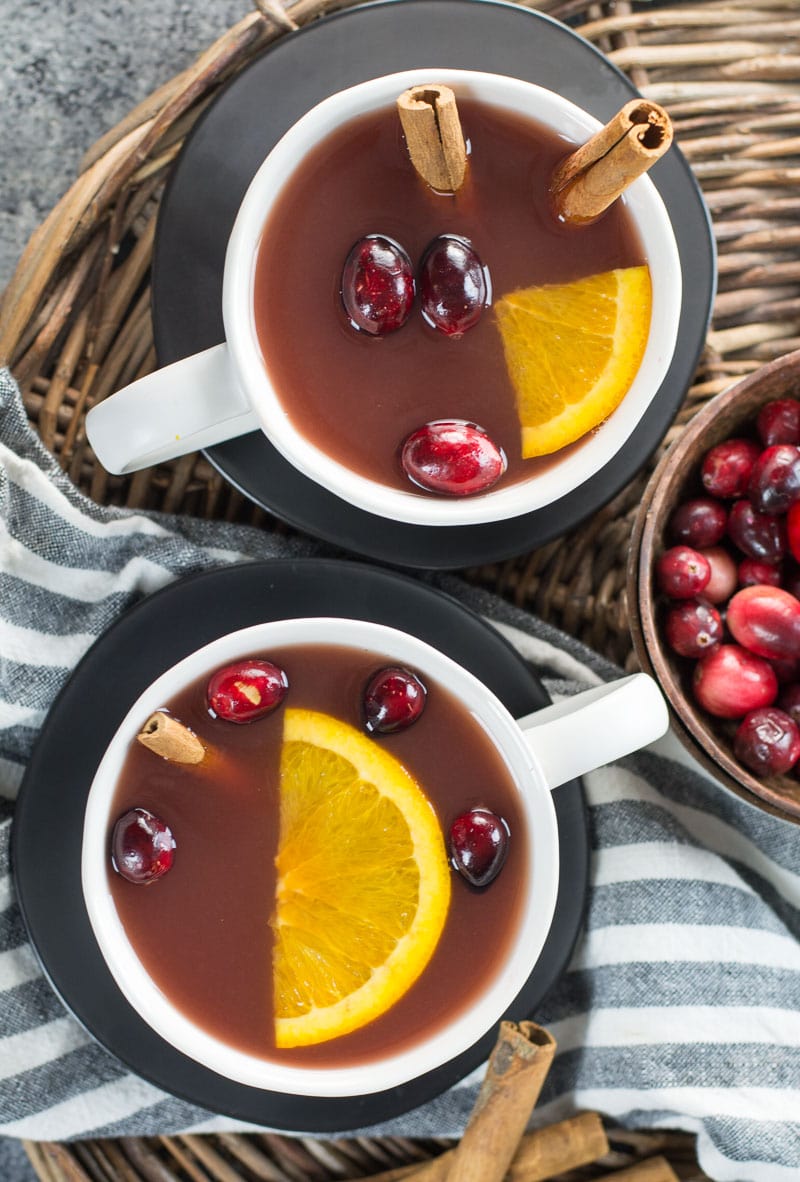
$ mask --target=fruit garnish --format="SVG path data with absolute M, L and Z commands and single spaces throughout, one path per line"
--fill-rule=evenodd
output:
M 427 965 L 443 929 L 450 900 L 450 880 L 443 838 L 434 809 L 418 784 L 398 761 L 367 735 L 325 713 L 289 708 L 285 713 L 280 775 L 280 823 L 276 911 L 271 920 L 275 938 L 273 963 L 276 1045 L 288 1047 L 318 1043 L 353 1031 L 387 1011 L 410 987 Z
M 424 708 L 426 699 L 426 688 L 417 676 L 408 670 L 398 667 L 388 667 L 375 673 L 365 688 L 362 706 L 365 727 L 368 732 L 386 734 L 405 729 L 418 720 Z
M 786 513 L 793 504 L 800 500 L 800 448 L 786 444 L 779 444 L 766 449 L 760 454 L 753 467 L 748 487 L 748 497 L 756 510 L 771 515 Z
M 414 297 L 414 285 L 412 264 L 405 250 L 390 238 L 376 234 L 366 236 L 354 244 L 345 262 L 341 283 L 341 295 L 346 312 L 353 326 L 371 335 L 380 336 L 397 330 L 404 324 L 412 308 Z
M 711 569 L 707 558 L 689 546 L 679 544 L 663 552 L 656 563 L 656 575 L 659 586 L 666 594 L 675 599 L 692 598 L 702 593 L 710 581 Z
M 620 403 L 630 387 L 642 361 L 650 327 L 652 300 L 651 278 L 647 265 L 613 270 L 565 284 L 533 287 L 509 293 L 494 304 L 508 371 L 516 397 L 524 459 L 550 453 L 572 443 L 602 423 Z
M 212 714 L 226 721 L 240 724 L 249 723 L 272 711 L 284 700 L 288 687 L 288 679 L 286 673 L 272 662 L 249 658 L 226 666 L 216 671 L 209 680 L 207 688 L 207 704 Z
M 670 647 L 680 655 L 690 658 L 699 658 L 721 641 L 723 634 L 722 620 L 719 612 L 709 602 L 691 599 L 682 601 L 668 611 L 665 621 L 665 636 Z
M 783 398 L 768 402 L 759 411 L 756 422 L 758 433 L 765 447 L 769 447 L 779 444 L 789 444 L 800 445 L 800 401 L 792 398 Z
M 736 593 L 729 602 L 726 618 L 727 625 L 735 640 L 749 651 L 768 659 L 794 659 L 800 654 L 800 601 L 782 588 L 766 585 L 758 585 L 744 588 Z
M 126 812 L 115 823 L 112 835 L 112 866 L 126 881 L 139 885 L 152 883 L 167 873 L 173 865 L 176 844 L 172 832 L 162 820 L 146 809 L 137 807 Z
M 779 562 L 785 555 L 787 544 L 787 523 L 779 516 L 762 513 L 755 509 L 749 500 L 744 499 L 735 502 L 731 508 L 728 520 L 728 534 L 736 546 L 749 557 L 770 562 Z
M 778 692 L 777 677 L 769 662 L 737 645 L 727 644 L 716 646 L 699 660 L 694 670 L 693 691 L 698 703 L 710 713 L 718 717 L 734 719 L 741 718 L 749 711 L 773 704 Z
M 455 496 L 472 495 L 488 491 L 505 472 L 507 465 L 506 455 L 479 425 L 461 420 L 437 420 L 424 425 L 407 437 L 402 446 L 400 459 L 404 471 L 412 482 L 429 491 Z
M 486 887 L 497 877 L 507 857 L 510 833 L 507 821 L 487 808 L 475 808 L 457 817 L 450 826 L 449 847 L 452 866 L 475 887 Z
M 725 537 L 727 521 L 727 510 L 720 502 L 709 498 L 695 498 L 678 505 L 669 519 L 668 530 L 672 540 L 697 548 L 717 545 Z
M 422 314 L 431 326 L 448 336 L 459 337 L 478 322 L 490 298 L 490 292 L 486 269 L 471 243 L 467 239 L 453 235 L 441 235 L 430 244 L 423 255 L 419 270 L 419 287 Z
M 734 741 L 734 753 L 739 760 L 758 775 L 786 774 L 800 759 L 800 731 L 794 720 L 784 711 L 775 707 L 756 709 L 747 714 L 737 729 Z
M 715 496 L 727 499 L 743 496 L 746 492 L 754 464 L 760 453 L 758 445 L 751 440 L 732 438 L 716 445 L 707 452 L 701 465 L 701 479 L 706 491 Z

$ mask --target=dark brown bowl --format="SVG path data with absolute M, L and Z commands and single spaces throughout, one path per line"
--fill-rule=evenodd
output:
M 642 668 L 656 677 L 668 699 L 674 731 L 688 751 L 727 788 L 759 808 L 800 824 L 800 780 L 796 774 L 759 778 L 738 762 L 733 755 L 732 739 L 737 723 L 711 717 L 696 704 L 691 692 L 692 662 L 673 653 L 663 640 L 658 598 L 653 585 L 653 565 L 667 544 L 664 540 L 666 524 L 676 504 L 690 496 L 703 494 L 698 473 L 702 457 L 711 446 L 734 435 L 753 432 L 755 418 L 763 403 L 788 394 L 800 395 L 800 350 L 773 361 L 710 401 L 693 419 L 663 457 L 648 484 L 635 521 L 628 568 L 627 595 L 633 643 Z

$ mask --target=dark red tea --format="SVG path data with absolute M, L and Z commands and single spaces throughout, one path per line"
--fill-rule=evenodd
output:
M 163 877 L 146 886 L 131 884 L 109 867 L 109 886 L 126 933 L 150 976 L 176 1007 L 214 1036 L 247 1053 L 285 1062 L 339 1065 L 366 1061 L 389 1050 L 397 1051 L 430 1035 L 486 987 L 512 938 L 527 887 L 528 841 L 515 787 L 505 763 L 481 727 L 445 688 L 428 680 L 424 711 L 407 729 L 371 738 L 398 760 L 417 781 L 434 806 L 445 840 L 451 823 L 463 812 L 483 805 L 506 819 L 511 834 L 507 859 L 496 879 L 479 890 L 451 870 L 452 894 L 443 932 L 432 958 L 417 981 L 389 1011 L 355 1032 L 312 1046 L 277 1051 L 273 1031 L 273 936 L 269 921 L 275 900 L 279 799 L 278 777 L 285 706 L 324 712 L 366 733 L 361 705 L 366 685 L 387 662 L 377 654 L 336 646 L 308 645 L 276 649 L 268 657 L 286 672 L 290 688 L 283 704 L 256 722 L 238 726 L 210 717 L 206 699 L 207 678 L 197 682 L 163 705 L 224 757 L 224 776 L 169 762 L 136 743 L 130 749 L 111 808 L 112 822 L 131 808 L 145 808 L 166 822 L 175 837 L 174 863 Z
M 289 180 L 266 224 L 258 254 L 254 287 L 255 317 L 262 352 L 273 383 L 295 427 L 315 445 L 355 471 L 387 485 L 414 491 L 398 460 L 403 439 L 425 423 L 441 419 L 469 420 L 480 424 L 508 456 L 508 469 L 500 482 L 522 480 L 553 461 L 549 457 L 523 460 L 514 391 L 505 365 L 501 338 L 491 307 L 458 338 L 445 336 L 426 322 L 417 303 L 401 329 L 378 337 L 354 330 L 342 305 L 342 269 L 353 244 L 366 235 L 383 235 L 402 245 L 416 269 L 433 239 L 446 233 L 468 239 L 489 271 L 493 300 L 520 288 L 568 281 L 645 262 L 639 236 L 623 201 L 617 201 L 593 226 L 564 226 L 552 215 L 547 192 L 554 168 L 574 145 L 534 120 L 459 97 L 460 119 L 471 150 L 466 184 L 454 195 L 436 194 L 420 181 L 410 161 L 394 107 L 351 121 L 315 148 Z

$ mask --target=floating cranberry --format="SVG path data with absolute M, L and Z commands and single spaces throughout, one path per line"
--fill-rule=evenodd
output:
M 785 514 L 791 506 L 800 499 L 800 448 L 790 445 L 782 444 L 767 448 L 761 453 L 753 468 L 748 488 L 748 495 L 751 502 L 758 511 L 768 514 Z
M 790 552 L 795 561 L 800 562 L 800 502 L 795 502 L 788 511 L 787 520 L 787 539 Z
M 738 643 L 757 655 L 770 659 L 794 659 L 800 652 L 800 601 L 781 588 L 767 585 L 745 587 L 733 596 L 728 606 L 726 620 L 729 630 Z
M 741 500 L 734 503 L 729 514 L 728 531 L 731 540 L 749 557 L 775 563 L 781 561 L 785 554 L 787 542 L 786 524 L 784 520 L 775 516 L 758 512 L 748 500 Z
M 791 398 L 774 400 L 764 405 L 757 416 L 757 429 L 765 447 L 769 447 L 779 444 L 800 444 L 800 402 Z
M 423 315 L 430 325 L 449 336 L 458 337 L 477 323 L 490 299 L 490 293 L 487 272 L 472 244 L 466 239 L 455 235 L 443 235 L 433 240 L 423 255 L 419 273 L 419 288 Z
M 360 239 L 351 249 L 344 266 L 341 283 L 341 294 L 346 312 L 354 327 L 374 336 L 384 335 L 400 328 L 408 318 L 414 299 L 414 285 L 412 264 L 407 254 L 400 245 L 388 237 L 374 234 Z
M 781 567 L 752 558 L 746 558 L 739 564 L 737 572 L 739 587 L 747 587 L 759 585 L 780 586 L 781 582 Z
M 795 721 L 784 711 L 775 707 L 768 707 L 754 710 L 745 716 L 738 728 L 734 740 L 734 752 L 738 760 L 759 776 L 785 774 L 800 760 L 800 731 Z
M 701 475 L 702 482 L 707 492 L 714 496 L 727 499 L 743 496 L 747 489 L 753 466 L 760 452 L 758 445 L 752 441 L 744 439 L 730 439 L 716 445 L 709 450 L 702 462 Z
M 727 522 L 727 510 L 720 502 L 709 498 L 697 498 L 683 503 L 676 508 L 669 521 L 669 532 L 673 540 L 697 548 L 713 546 L 720 542 L 725 535 Z
M 680 544 L 667 550 L 659 558 L 656 567 L 656 574 L 660 588 L 669 596 L 677 599 L 692 598 L 702 593 L 709 581 L 711 573 L 710 566 L 706 558 L 690 547 Z
M 162 820 L 146 809 L 137 807 L 126 812 L 115 823 L 112 835 L 112 866 L 123 878 L 134 884 L 148 884 L 160 878 L 170 870 L 173 864 L 176 844 L 172 832 Z
M 284 699 L 288 686 L 287 674 L 272 662 L 248 658 L 217 670 L 209 680 L 207 688 L 207 700 L 209 709 L 212 714 L 227 721 L 239 724 L 249 723 L 265 715 L 276 708 Z
M 751 653 L 737 645 L 719 645 L 702 657 L 695 666 L 693 686 L 696 699 L 705 710 L 718 717 L 736 719 L 755 709 L 772 704 L 777 696 L 778 684 L 775 673 L 768 661 Z
M 429 491 L 456 496 L 465 496 L 484 492 L 493 486 L 506 470 L 507 460 L 503 450 L 493 442 L 482 427 L 462 420 L 439 420 L 426 424 L 408 436 L 401 448 L 401 463 L 406 474 L 412 482 Z
M 785 686 L 782 690 L 778 699 L 778 703 L 779 708 L 789 715 L 796 724 L 800 725 L 800 682 L 796 681 Z
M 735 590 L 737 586 L 737 571 L 735 562 L 729 553 L 722 547 L 717 546 L 707 548 L 700 551 L 709 564 L 711 572 L 710 579 L 703 591 L 703 598 L 715 604 L 725 602 Z
M 711 604 L 702 600 L 686 600 L 670 609 L 666 616 L 665 633 L 667 641 L 671 648 L 682 656 L 692 658 L 698 658 L 722 640 L 723 628 L 720 614 Z
M 475 887 L 486 887 L 498 875 L 507 857 L 510 832 L 506 820 L 486 808 L 476 808 L 457 817 L 450 827 L 449 844 L 452 866 Z
M 401 667 L 388 667 L 377 672 L 369 681 L 364 692 L 362 705 L 365 729 L 372 733 L 390 733 L 410 727 L 421 716 L 426 700 L 426 688 L 415 674 Z

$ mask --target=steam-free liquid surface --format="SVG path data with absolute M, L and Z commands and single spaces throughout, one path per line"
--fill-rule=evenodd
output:
M 398 1050 L 425 1038 L 485 987 L 513 936 L 527 884 L 528 844 L 516 791 L 502 757 L 468 712 L 442 687 L 426 679 L 428 692 L 424 714 L 408 731 L 375 739 L 411 771 L 434 805 L 444 832 L 459 813 L 482 804 L 505 816 L 512 831 L 508 859 L 496 881 L 478 891 L 453 872 L 450 911 L 436 953 L 418 981 L 388 1013 L 355 1033 L 316 1046 L 278 1051 L 274 1047 L 270 915 L 273 909 L 278 828 L 278 783 L 283 709 L 247 726 L 212 720 L 205 705 L 205 677 L 163 705 L 225 756 L 226 778 L 214 780 L 206 771 L 173 765 L 133 743 L 112 803 L 111 822 L 131 807 L 144 807 L 169 824 L 177 842 L 174 866 L 164 877 L 147 886 L 129 884 L 109 867 L 111 893 L 128 937 L 151 977 L 176 1007 L 215 1036 L 251 1054 L 292 1063 L 340 1064 L 366 1061 L 388 1048 Z M 361 691 L 372 673 L 392 662 L 356 649 L 315 645 L 277 649 L 264 654 L 287 671 L 290 689 L 284 705 L 323 711 L 359 727 Z
M 491 308 L 459 339 L 448 338 L 424 322 L 417 303 L 408 321 L 398 331 L 376 339 L 349 326 L 339 293 L 342 268 L 352 245 L 366 234 L 384 234 L 402 244 L 416 267 L 428 243 L 446 232 L 469 238 L 490 273 L 494 299 L 530 285 L 562 283 L 615 268 L 646 262 L 637 232 L 622 199 L 590 227 L 565 227 L 552 214 L 547 194 L 553 170 L 574 145 L 535 121 L 459 96 L 462 125 L 471 149 L 466 183 L 456 195 L 435 195 L 418 177 L 411 164 L 394 107 L 354 119 L 315 148 L 288 182 L 265 226 L 257 260 L 254 291 L 254 313 L 262 352 L 272 381 L 293 424 L 311 442 L 358 473 L 385 484 L 418 493 L 399 466 L 399 447 L 410 432 L 434 419 L 453 418 L 477 421 L 505 451 L 510 464 L 502 482 L 517 481 L 549 466 L 553 458 L 522 460 L 514 393 L 506 371 L 500 335 Z

